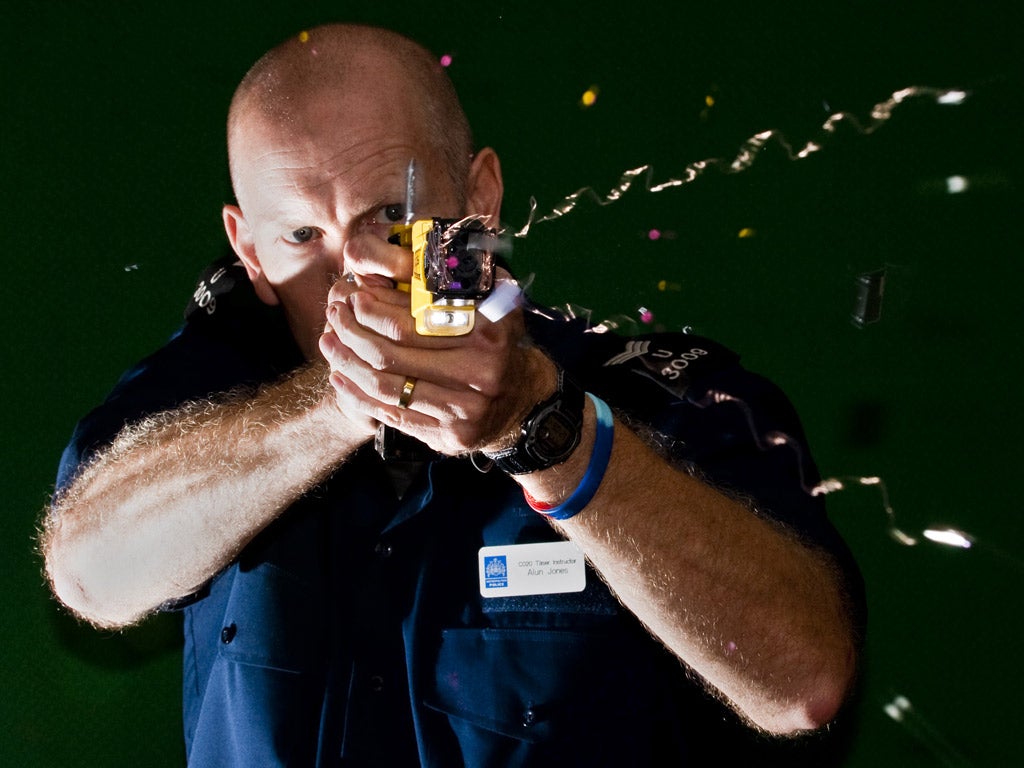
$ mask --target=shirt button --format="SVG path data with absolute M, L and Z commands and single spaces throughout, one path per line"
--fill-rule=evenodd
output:
M 391 543 L 384 541 L 380 541 L 375 546 L 374 551 L 380 558 L 385 559 L 390 558 L 394 551 L 394 549 Z
M 382 676 L 378 675 L 372 675 L 369 680 L 370 690 L 375 693 L 379 693 L 383 691 L 384 685 L 384 680 Z
M 220 636 L 221 642 L 224 644 L 230 644 L 234 638 L 237 632 L 237 627 L 235 623 L 231 623 L 230 625 L 223 627 Z

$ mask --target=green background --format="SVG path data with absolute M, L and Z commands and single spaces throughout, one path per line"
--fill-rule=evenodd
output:
M 516 230 L 527 222 L 532 196 L 542 216 L 583 186 L 604 197 L 627 169 L 650 165 L 653 184 L 683 177 L 692 162 L 719 159 L 694 182 L 652 194 L 641 179 L 618 203 L 602 206 L 587 198 L 565 218 L 535 224 L 511 256 L 538 298 L 631 328 L 689 328 L 727 343 L 788 391 L 802 413 L 821 472 L 847 485 L 828 497 L 831 515 L 854 549 L 868 581 L 871 615 L 865 675 L 849 766 L 996 766 L 1013 762 L 1020 725 L 1022 528 L 1015 487 L 1024 455 L 1015 377 L 1020 369 L 1021 69 L 1011 3 L 878 3 L 782 4 L 548 3 L 362 3 L 68 2 L 5 3 L 0 10 L 2 101 L 0 112 L 3 351 L 3 614 L 0 764 L 23 766 L 180 766 L 179 642 L 176 618 L 162 617 L 120 634 L 77 625 L 47 596 L 32 536 L 72 424 L 102 397 L 122 370 L 164 340 L 178 322 L 199 270 L 224 249 L 218 209 L 229 198 L 222 126 L 231 91 L 252 61 L 282 38 L 327 20 L 366 21 L 393 27 L 454 58 L 450 70 L 481 142 L 498 148 L 508 182 L 504 218 Z M 959 107 L 913 96 L 878 123 L 871 109 L 910 86 L 966 89 L 972 95 Z M 858 274 L 887 270 L 879 322 L 854 325 Z M 773 139 L 743 173 L 726 170 L 749 138 L 770 129 L 797 151 L 813 140 L 823 149 L 798 161 Z M 971 535 L 970 550 L 922 540 L 923 529 L 949 526 Z M 594 106 L 583 108 L 579 99 L 591 85 L 600 88 Z M 966 191 L 951 195 L 947 178 L 966 177 Z M 890 535 L 894 526 L 919 541 L 908 547 Z M 824 131 L 829 114 L 855 116 Z M 878 476 L 885 486 L 858 484 L 856 478 Z M 889 715 L 898 696 L 909 705 Z

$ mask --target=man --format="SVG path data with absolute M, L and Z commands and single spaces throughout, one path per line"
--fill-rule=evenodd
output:
M 163 607 L 185 610 L 185 742 L 193 765 L 448 765 L 647 764 L 668 753 L 668 764 L 728 754 L 750 734 L 790 735 L 822 728 L 838 713 L 854 680 L 860 619 L 857 574 L 816 498 L 804 489 L 814 470 L 791 446 L 770 449 L 761 438 L 774 431 L 801 446 L 800 427 L 784 397 L 711 340 L 668 333 L 635 342 L 591 332 L 528 307 L 491 319 L 478 312 L 476 329 L 457 338 L 418 335 L 409 314 L 410 252 L 387 239 L 404 217 L 409 163 L 416 162 L 415 216 L 472 217 L 497 226 L 503 177 L 493 149 L 474 151 L 464 117 L 446 76 L 426 51 L 396 34 L 365 27 L 335 25 L 311 30 L 266 54 L 242 81 L 228 113 L 229 157 L 237 204 L 224 206 L 226 234 L 247 278 L 225 266 L 207 275 L 187 324 L 169 344 L 124 378 L 106 404 L 82 421 L 65 455 L 44 541 L 49 577 L 60 600 L 97 626 L 124 627 Z M 372 446 L 379 425 L 388 425 L 437 451 L 430 462 L 382 461 Z M 539 572 L 539 584 L 514 593 L 486 591 L 516 568 Z M 553 410 L 562 428 L 536 451 L 524 445 Z M 578 573 L 581 585 L 562 592 L 561 571 Z

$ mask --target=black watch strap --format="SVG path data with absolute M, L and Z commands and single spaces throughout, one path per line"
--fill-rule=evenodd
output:
M 584 393 L 559 367 L 557 388 L 553 395 L 536 405 L 521 425 L 519 438 L 513 447 L 489 456 L 497 467 L 508 474 L 523 474 L 549 468 L 565 461 L 580 442 L 583 419 Z

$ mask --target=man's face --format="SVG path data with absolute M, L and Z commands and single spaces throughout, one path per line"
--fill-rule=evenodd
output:
M 242 255 L 261 300 L 282 304 L 296 340 L 308 360 L 319 354 L 317 341 L 323 329 L 327 293 L 332 282 L 345 272 L 344 247 L 351 238 L 363 234 L 387 238 L 394 223 L 404 221 L 409 161 L 416 161 L 415 216 L 461 216 L 459 197 L 439 159 L 416 128 L 417 104 L 410 98 L 361 83 L 340 92 L 306 98 L 287 125 L 269 124 L 263 119 L 249 120 L 238 147 L 235 183 L 241 215 L 232 223 L 229 205 L 224 216 L 236 250 Z

